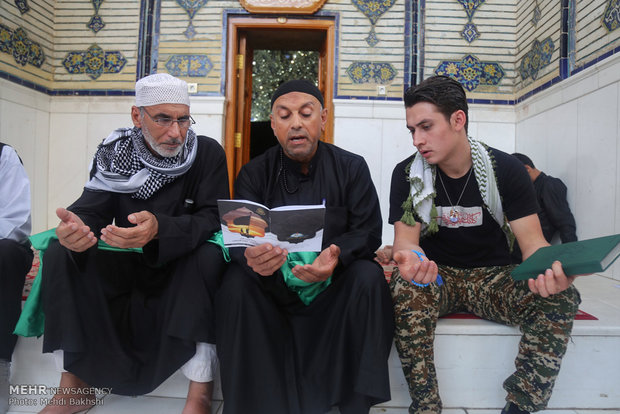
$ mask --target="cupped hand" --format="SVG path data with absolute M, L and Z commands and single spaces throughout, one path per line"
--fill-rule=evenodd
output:
M 125 228 L 110 224 L 101 230 L 101 239 L 111 246 L 121 248 L 141 248 L 156 237 L 158 233 L 158 221 L 154 214 L 147 211 L 142 211 L 133 213 L 128 216 L 128 221 L 136 226 Z
M 295 276 L 300 279 L 307 282 L 318 282 L 323 281 L 333 274 L 334 270 L 338 263 L 340 251 L 339 247 L 333 244 L 331 244 L 328 248 L 324 249 L 315 259 L 312 264 L 300 265 L 293 267 L 292 271 Z
M 57 227 L 55 232 L 61 245 L 75 252 L 83 252 L 97 243 L 97 240 L 90 228 L 74 213 L 64 208 L 57 208 L 56 214 L 61 221 Z
M 417 255 L 410 251 L 399 251 L 394 254 L 394 259 L 398 266 L 399 272 L 402 278 L 409 282 L 415 282 L 421 284 L 428 284 L 436 281 L 438 273 L 438 267 L 435 262 L 425 257 L 420 260 Z

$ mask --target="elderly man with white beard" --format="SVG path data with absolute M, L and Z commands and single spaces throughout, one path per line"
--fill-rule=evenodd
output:
M 70 207 L 56 209 L 60 222 L 45 254 L 41 287 L 45 317 L 44 352 L 53 353 L 61 374 L 60 386 L 63 391 L 52 398 L 42 413 L 71 413 L 88 408 L 98 402 L 85 391 L 88 387 L 109 388 L 115 394 L 136 395 L 151 392 L 179 368 L 191 380 L 184 413 L 210 413 L 213 378 L 216 363 L 212 300 L 225 264 L 222 252 L 213 239 L 220 227 L 216 199 L 229 198 L 225 153 L 214 139 L 194 134 L 186 82 L 166 74 L 154 74 L 141 79 L 136 84 L 136 101 L 130 112 L 134 127 L 117 129 L 99 145 L 82 195 Z

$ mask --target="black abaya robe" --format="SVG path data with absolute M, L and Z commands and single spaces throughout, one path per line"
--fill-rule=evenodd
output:
M 45 254 L 42 279 L 42 293 L 45 316 L 44 352 L 64 350 L 64 368 L 92 386 L 109 387 L 117 394 L 136 395 L 151 392 L 195 354 L 197 342 L 215 343 L 213 300 L 215 292 L 225 267 L 221 250 L 215 244 L 205 242 L 220 228 L 216 199 L 229 197 L 226 161 L 222 147 L 212 139 L 199 136 L 196 158 L 188 172 L 167 184 L 146 200 L 135 199 L 129 194 L 84 190 L 80 198 L 68 208 L 82 219 L 98 237 L 102 228 L 113 221 L 120 227 L 131 227 L 127 215 L 144 210 L 154 213 L 158 221 L 158 237 L 143 247 L 143 253 L 105 251 L 94 247 L 82 253 L 71 252 L 56 241 L 51 244 Z
M 320 143 L 317 152 L 310 164 L 308 175 L 300 173 L 300 165 L 283 155 L 279 146 L 274 147 L 242 168 L 235 185 L 235 197 L 261 203 L 270 208 L 296 204 L 326 204 L 323 249 L 334 243 L 342 249 L 332 284 L 307 307 L 285 284 L 280 271 L 269 277 L 259 276 L 248 267 L 241 251 L 233 252 L 234 263 L 227 270 L 216 298 L 216 323 L 225 413 L 325 413 L 334 405 L 340 406 L 341 412 L 354 413 L 367 412 L 370 406 L 390 399 L 388 368 L 387 363 L 394 329 L 391 296 L 381 268 L 372 260 L 374 251 L 380 246 L 382 224 L 378 198 L 367 166 L 363 158 L 328 144 Z

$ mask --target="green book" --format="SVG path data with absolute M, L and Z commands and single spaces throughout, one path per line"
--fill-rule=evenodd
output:
M 620 234 L 607 236 L 555 245 L 540 248 L 512 271 L 511 275 L 514 280 L 525 280 L 536 277 L 550 267 L 555 260 L 561 261 L 564 272 L 567 276 L 603 272 L 620 256 Z

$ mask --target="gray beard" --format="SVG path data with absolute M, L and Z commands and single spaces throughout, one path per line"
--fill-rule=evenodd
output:
M 160 156 L 166 158 L 170 157 L 174 157 L 180 153 L 183 148 L 183 145 L 181 145 L 176 149 L 171 151 L 161 148 L 159 144 L 155 140 L 146 127 L 145 125 L 142 129 L 142 133 L 147 144 L 150 149 Z

